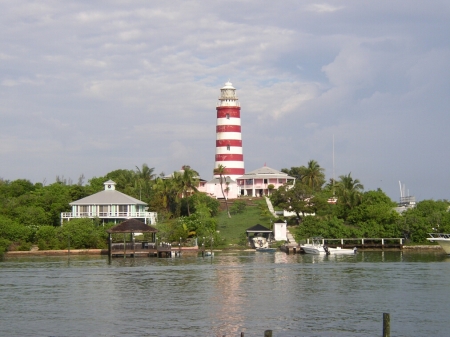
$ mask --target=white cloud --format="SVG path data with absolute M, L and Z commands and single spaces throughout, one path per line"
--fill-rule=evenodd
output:
M 450 163 L 444 155 L 449 138 L 444 126 L 450 123 L 447 110 L 449 105 L 450 45 L 445 32 L 450 29 L 449 13 L 440 2 L 410 4 L 385 1 L 370 3 L 336 1 L 327 3 L 287 1 L 281 3 L 251 0 L 239 3 L 239 10 L 227 3 L 189 1 L 157 2 L 130 2 L 118 1 L 107 3 L 66 1 L 61 2 L 17 0 L 0 3 L 0 27 L 4 33 L 0 39 L 0 119 L 0 161 L 9 163 L 0 174 L 6 179 L 25 177 L 35 181 L 60 175 L 76 177 L 83 172 L 87 178 L 124 166 L 130 168 L 145 162 L 159 171 L 170 172 L 188 163 L 208 179 L 211 175 L 215 146 L 215 109 L 220 88 L 229 78 L 238 90 L 242 109 L 244 155 L 249 171 L 266 163 L 275 168 L 305 165 L 309 159 L 315 159 L 330 172 L 332 134 L 336 135 L 342 175 L 351 171 L 368 186 L 376 185 L 381 180 L 387 184 L 381 187 L 395 197 L 397 187 L 389 182 L 392 178 L 413 181 L 407 184 L 421 197 L 448 198 L 448 190 L 437 183 L 446 179 L 446 168 Z M 422 180 L 426 160 L 441 163 L 433 166 L 432 179 Z M 23 152 L 29 153 L 27 166 L 22 164 Z
M 342 9 L 346 7 L 342 6 L 336 6 L 338 7 L 328 4 L 311 4 L 307 6 L 306 5 L 306 10 L 313 12 L 324 13 L 328 13 L 337 11 Z

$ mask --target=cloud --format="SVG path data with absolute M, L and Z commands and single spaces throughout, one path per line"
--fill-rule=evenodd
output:
M 342 6 L 338 6 L 338 7 L 328 4 L 311 4 L 307 6 L 306 7 L 307 12 L 308 11 L 320 13 L 328 13 L 337 11 L 342 9 L 346 7 Z
M 113 1 L 109 3 L 68 1 L 62 2 L 3 1 L 0 5 L 0 23 L 3 34 L 0 40 L 0 119 L 0 159 L 3 164 L 1 175 L 4 179 L 28 178 L 36 182 L 59 175 L 75 178 L 83 172 L 88 179 L 119 168 L 132 168 L 145 162 L 158 171 L 171 172 L 188 163 L 209 180 L 214 163 L 216 108 L 220 88 L 229 79 L 237 89 L 241 105 L 245 161 L 247 170 L 253 170 L 265 164 L 277 168 L 305 165 L 309 159 L 316 159 L 331 174 L 332 134 L 336 137 L 336 152 L 340 175 L 350 172 L 368 187 L 382 187 L 394 198 L 397 194 L 397 179 L 405 180 L 418 198 L 448 198 L 446 168 L 450 163 L 446 156 L 449 95 L 449 40 L 444 32 L 450 29 L 448 10 L 440 2 L 408 4 L 399 2 L 353 3 L 339 1 L 327 3 L 287 1 L 281 3 L 251 0 L 235 3 L 186 1 L 156 2 Z M 439 162 L 427 173 L 426 162 Z M 27 153 L 25 166 L 23 153 Z

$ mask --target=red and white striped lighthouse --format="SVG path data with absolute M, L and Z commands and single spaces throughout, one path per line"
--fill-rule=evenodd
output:
M 219 102 L 217 107 L 216 142 L 215 169 L 221 164 L 226 168 L 226 172 L 225 176 L 229 176 L 234 180 L 245 173 L 242 146 L 240 108 L 235 88 L 228 81 L 221 90 L 221 94 L 219 98 Z

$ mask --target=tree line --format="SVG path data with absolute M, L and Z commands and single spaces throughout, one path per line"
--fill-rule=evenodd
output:
M 180 237 L 186 239 L 194 234 L 211 237 L 216 231 L 215 217 L 219 211 L 219 202 L 203 193 L 198 193 L 199 174 L 188 165 L 184 165 L 181 171 L 176 171 L 166 178 L 163 172 L 157 176 L 152 168 L 144 164 L 132 170 L 118 169 L 100 177 L 94 177 L 83 185 L 84 175 L 79 178 L 77 184 L 71 184 L 71 180 L 57 177 L 56 182 L 46 186 L 41 183 L 32 183 L 24 178 L 12 181 L 0 179 L 0 254 L 8 249 L 29 250 L 32 245 L 38 245 L 39 249 L 65 249 L 69 246 L 74 249 L 89 248 L 105 248 L 107 240 L 106 230 L 113 224 L 103 224 L 97 219 L 73 219 L 60 226 L 60 213 L 72 211 L 69 203 L 104 190 L 104 183 L 108 180 L 115 181 L 117 190 L 147 203 L 151 211 L 158 213 L 159 223 L 158 227 L 160 239 L 168 242 L 177 241 Z
M 69 203 L 103 190 L 106 180 L 115 180 L 117 190 L 147 203 L 150 210 L 158 213 L 158 235 L 160 240 L 171 242 L 197 237 L 206 237 L 215 243 L 221 241 L 216 230 L 219 211 L 219 202 L 203 193 L 198 193 L 199 174 L 188 165 L 166 177 L 163 173 L 156 175 L 153 168 L 144 164 L 132 170 L 117 169 L 101 177 L 94 177 L 84 184 L 84 176 L 79 177 L 77 185 L 57 176 L 56 182 L 49 185 L 33 183 L 25 179 L 11 181 L 0 179 L 0 254 L 8 249 L 29 250 L 35 244 L 42 250 L 47 249 L 88 248 L 105 248 L 107 240 L 106 230 L 111 224 L 104 225 L 97 219 L 73 219 L 60 227 L 60 212 L 71 212 Z M 316 161 L 310 160 L 307 165 L 282 169 L 286 173 L 296 178 L 295 184 L 283 186 L 276 190 L 269 186 L 271 200 L 275 207 L 295 212 L 295 216 L 287 219 L 290 225 L 297 225 L 293 230 L 299 239 L 317 236 L 332 238 L 371 237 L 402 237 L 414 243 L 425 243 L 429 232 L 450 232 L 450 215 L 448 211 L 450 204 L 447 200 L 425 200 L 417 203 L 416 207 L 400 214 L 394 211 L 396 204 L 381 189 L 364 191 L 364 185 L 350 174 L 340 176 L 337 180 L 325 179 L 325 171 Z M 228 217 L 244 211 L 245 203 L 234 201 L 230 208 L 225 198 Z M 223 187 L 227 167 L 221 166 L 213 171 L 219 177 L 223 196 L 228 186 Z
M 298 222 L 299 226 L 295 230 L 296 235 L 300 240 L 316 236 L 331 238 L 382 237 L 403 238 L 412 243 L 427 243 L 428 233 L 437 232 L 450 232 L 450 202 L 446 200 L 425 200 L 418 202 L 415 208 L 411 208 L 400 214 L 394 208 L 398 205 L 390 199 L 381 189 L 364 191 L 364 186 L 359 180 L 352 177 L 351 173 L 339 176 L 337 180 L 330 179 L 326 182 L 325 171 L 316 161 L 312 160 L 305 166 L 286 168 L 281 170 L 296 179 L 295 184 L 290 186 L 284 186 L 273 192 L 271 196 L 272 203 L 277 207 L 295 212 L 296 216 L 290 219 L 291 223 Z

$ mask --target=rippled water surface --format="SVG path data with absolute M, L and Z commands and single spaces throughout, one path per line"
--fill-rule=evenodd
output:
M 342 256 L 326 257 L 306 255 L 287 255 L 283 253 L 221 252 L 211 259 L 192 256 L 171 259 L 141 258 L 113 259 L 110 265 L 106 257 L 10 258 L 0 262 L 0 334 L 5 336 L 240 336 L 241 331 L 247 336 L 263 336 L 264 330 L 271 329 L 274 336 L 382 336 L 382 313 L 391 313 L 391 336 L 448 336 L 450 304 L 450 257 L 437 253 L 360 252 L 355 256 Z

